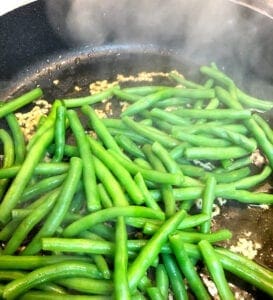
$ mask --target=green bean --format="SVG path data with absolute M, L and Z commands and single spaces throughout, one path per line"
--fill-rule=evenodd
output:
M 265 133 L 268 140 L 273 144 L 273 131 L 270 126 L 267 122 L 268 121 L 264 120 L 263 116 L 259 115 L 256 113 L 255 112 L 252 116 L 252 117 L 264 132 Z
M 25 158 L 26 150 L 25 142 L 23 133 L 18 123 L 17 119 L 13 113 L 11 113 L 6 116 L 7 123 L 11 131 L 14 142 L 15 160 L 14 164 L 17 165 L 21 164 Z
M 97 279 L 81 277 L 76 277 L 74 278 L 70 278 L 60 279 L 56 282 L 61 285 L 71 290 L 77 291 L 83 293 L 95 295 L 109 295 L 112 293 L 113 289 L 113 283 L 109 280 L 101 279 Z
M 141 96 L 133 93 L 129 93 L 121 89 L 114 89 L 113 92 L 115 96 L 124 101 L 130 102 L 134 102 L 133 103 L 138 101 L 139 99 L 140 101 Z
M 0 118 L 4 117 L 10 113 L 14 112 L 15 111 L 29 103 L 30 103 L 39 98 L 43 95 L 43 91 L 39 88 L 36 88 L 20 96 L 9 101 L 4 103 L 0 108 Z
M 57 107 L 62 106 L 62 104 L 60 100 L 55 100 L 51 108 L 51 110 L 49 114 L 45 119 L 41 126 L 37 128 L 36 132 L 35 133 L 31 138 L 28 143 L 26 147 L 27 153 L 32 148 L 34 144 L 40 140 L 47 131 L 52 130 L 53 130 L 53 135 L 54 137 L 54 132 L 53 128 L 55 124 L 56 118 Z
M 244 149 L 245 148 L 234 146 L 231 146 L 227 147 L 196 147 L 186 148 L 184 152 L 185 157 L 191 160 L 194 159 L 202 159 L 215 160 L 219 160 L 233 158 L 237 158 L 242 157 L 248 154 L 249 152 Z
M 175 174 L 165 173 L 154 170 L 148 169 L 141 167 L 134 163 L 128 158 L 123 156 L 121 156 L 114 152 L 110 150 L 108 150 L 116 160 L 126 168 L 131 174 L 135 175 L 139 172 L 140 172 L 145 180 L 148 180 L 157 183 L 176 185 L 178 185 L 178 186 L 182 184 L 183 178 L 181 178 L 181 174 Z
M 184 300 L 188 299 L 188 297 L 187 293 L 181 273 L 173 257 L 169 254 L 163 254 L 162 256 L 163 262 L 169 277 L 169 279 L 175 299 L 180 300 Z
M 216 136 L 230 141 L 234 144 L 242 147 L 249 151 L 253 152 L 257 147 L 257 144 L 255 140 L 251 139 L 250 139 L 239 133 L 234 132 L 225 128 L 222 128 L 217 127 L 213 128 L 210 128 L 204 131 L 207 133 L 212 134 Z
M 80 107 L 84 105 L 90 105 L 95 103 L 102 102 L 103 100 L 111 98 L 113 95 L 113 90 L 119 87 L 111 87 L 111 88 L 96 94 L 88 96 L 76 98 L 64 99 L 62 100 L 66 108 L 71 108 Z
M 205 240 L 211 243 L 213 243 L 229 239 L 232 237 L 232 233 L 229 230 L 225 229 L 221 229 L 215 232 L 209 233 L 193 232 L 189 232 L 185 231 L 177 232 L 177 238 L 178 238 L 185 243 L 197 243 L 202 240 Z
M 47 147 L 51 142 L 53 138 L 54 134 L 53 127 L 49 127 L 51 128 L 45 132 L 42 139 L 40 139 L 35 143 L 33 145 L 26 156 L 25 160 L 5 195 L 0 206 L 0 222 L 5 223 L 10 219 L 11 211 L 17 204 L 20 200 L 20 198 L 26 186 L 29 182 L 37 165 L 43 156 Z M 50 122 L 55 116 L 53 112 L 52 115 L 48 117 Z M 58 102 L 55 106 L 61 105 Z M 45 121 L 44 125 L 47 126 Z
M 200 89 L 204 89 L 204 86 L 191 81 L 185 79 L 183 75 L 180 74 L 176 71 L 171 71 L 169 74 L 169 78 L 173 79 L 176 82 L 183 85 L 183 86 L 187 88 Z
M 171 173 L 181 174 L 181 177 L 183 177 L 183 175 L 181 169 L 169 153 L 160 143 L 156 142 L 154 142 L 152 146 L 152 151 L 157 155 L 164 165 L 167 170 Z
M 15 156 L 14 144 L 12 139 L 10 135 L 4 129 L 0 129 L 0 139 L 3 144 L 4 151 L 3 168 L 7 168 L 12 166 L 14 162 Z M 9 181 L 6 179 L 1 179 L 0 182 L 0 199 L 2 198 L 7 188 Z
M 152 94 L 161 90 L 163 90 L 167 87 L 165 86 L 137 86 L 133 87 L 130 87 L 124 88 L 121 90 L 127 93 L 134 94 L 141 96 L 145 96 L 149 94 Z
M 257 123 L 254 119 L 251 119 L 246 122 L 245 123 L 245 124 L 251 133 L 257 141 L 257 142 L 261 149 L 266 155 L 268 159 L 271 166 L 272 168 L 273 166 L 273 146 L 267 138 L 265 133 L 263 130 Z
M 4 250 L 3 253 L 5 255 L 10 255 L 14 253 L 24 240 L 27 236 L 28 234 L 34 227 L 39 222 L 46 216 L 53 207 L 59 194 L 59 190 L 57 190 L 46 196 L 44 201 L 41 205 L 41 206 L 33 210 L 20 224 L 13 234 L 11 238 L 6 245 Z
M 143 153 L 134 141 L 131 140 L 128 136 L 124 135 L 116 135 L 115 138 L 119 146 L 128 153 L 134 156 L 135 157 L 144 158 L 145 156 Z
M 158 287 L 151 287 L 147 288 L 147 293 L 149 297 L 149 299 L 154 300 L 163 300 L 163 296 L 162 296 Z
M 115 299 L 130 299 L 130 293 L 128 284 L 127 273 L 128 258 L 127 247 L 127 234 L 125 222 L 124 217 L 118 217 L 116 225 L 115 244 L 114 267 L 114 291 Z
M 200 232 L 205 233 L 209 233 L 211 228 L 211 222 L 213 205 L 215 197 L 215 192 L 216 180 L 214 176 L 209 176 L 207 180 L 206 179 L 206 184 L 204 189 L 202 201 L 202 213 L 208 215 L 210 219 L 200 225 Z
M 236 160 L 233 160 L 231 165 L 227 167 L 226 167 L 225 171 L 232 171 L 237 169 L 242 168 L 251 164 L 252 162 L 251 157 L 249 156 L 245 156 L 247 157 L 240 158 Z M 220 172 L 222 172 L 222 170 L 220 169 L 215 169 L 215 173 L 219 171 Z
M 44 194 L 45 193 L 50 191 L 60 186 L 63 182 L 67 175 L 68 174 L 62 174 L 43 179 L 37 183 L 26 188 L 20 200 L 20 203 L 23 203 L 27 201 L 32 200 Z
M 127 117 L 123 117 L 123 119 L 122 119 L 127 126 L 135 131 L 139 134 L 140 134 L 149 139 L 153 141 L 157 141 L 161 143 L 164 147 L 171 148 L 178 145 L 179 143 L 177 140 L 171 137 L 167 134 L 150 126 L 143 125 L 138 123 L 138 122 L 133 121 L 131 118 Z
M 181 117 L 188 117 L 198 119 L 204 119 L 202 118 L 217 120 L 227 119 L 234 120 L 243 120 L 250 119 L 251 117 L 251 112 L 250 110 L 234 109 L 230 108 L 230 109 L 226 108 L 224 109 L 211 109 L 207 110 L 199 109 L 178 109 L 173 111 L 172 113 Z
M 129 204 L 124 193 L 120 184 L 115 178 L 109 170 L 102 161 L 95 156 L 94 157 L 94 163 L 96 175 L 98 179 L 102 182 L 106 190 L 109 194 L 113 202 L 114 206 L 128 206 Z
M 219 105 L 219 100 L 216 98 L 212 98 L 208 104 L 207 105 L 205 109 L 217 109 Z
M 251 171 L 249 167 L 243 167 L 245 168 L 238 169 L 231 171 L 225 171 L 220 173 L 218 172 L 206 173 L 208 174 L 204 176 L 206 177 L 212 175 L 214 176 L 218 184 L 219 183 L 230 183 L 234 182 L 234 183 L 243 179 L 251 173 Z
M 151 142 L 147 137 L 142 136 L 142 135 L 137 133 L 134 131 L 130 131 L 130 130 L 126 125 L 126 127 L 125 129 L 121 128 L 108 128 L 109 132 L 113 135 L 124 135 L 131 139 L 133 141 L 139 144 L 143 144 Z
M 167 272 L 165 267 L 164 264 L 159 264 L 156 269 L 155 278 L 156 282 L 156 286 L 157 286 L 163 298 L 164 299 L 168 299 L 169 289 L 169 280 Z
M 169 88 L 164 88 L 164 89 L 149 95 L 143 97 L 139 100 L 130 105 L 121 115 L 122 117 L 127 116 L 131 116 L 143 111 L 148 108 L 150 107 L 160 100 L 168 98 L 174 95 L 174 93 L 173 89 Z
M 201 214 L 186 216 L 184 220 L 178 225 L 177 229 L 181 230 L 189 228 L 192 228 L 200 225 L 209 219 L 209 216 L 205 214 L 201 213 Z M 147 221 L 144 226 L 143 231 L 144 234 L 152 234 L 158 229 L 160 224 L 149 222 L 151 221 Z
M 174 97 L 170 97 L 172 98 L 168 98 L 164 100 L 162 100 L 160 101 L 155 104 L 155 107 L 163 109 L 170 107 L 180 107 L 190 102 L 190 99 L 184 98 Z
M 138 206 L 130 206 L 128 207 L 115 207 L 109 208 L 92 213 L 83 217 L 79 220 L 74 222 L 64 229 L 63 235 L 66 237 L 74 236 L 80 233 L 81 231 L 89 229 L 93 226 L 99 223 L 107 221 L 117 217 L 117 216 L 132 217 L 145 217 L 149 218 L 154 219 L 164 220 L 164 215 L 162 212 L 153 210 L 154 209 Z
M 231 188 L 233 187 L 227 184 L 225 189 L 216 191 L 216 195 L 219 197 L 224 197 L 222 198 L 236 200 L 243 203 L 254 204 L 267 204 L 269 205 L 273 203 L 273 195 L 271 194 L 259 192 L 256 193 L 247 191 L 248 190 L 236 190 Z M 227 189 L 229 186 L 230 190 L 228 192 Z M 221 187 L 220 184 L 219 187 Z
M 106 148 L 116 150 L 114 151 L 120 152 L 121 150 L 112 136 L 107 129 L 107 128 L 101 120 L 97 115 L 94 109 L 87 105 L 83 105 L 85 106 L 82 106 L 81 110 L 88 118 L 90 128 L 94 129 L 94 130 L 98 136 L 102 141 Z
M 113 206 L 112 201 L 103 184 L 101 183 L 99 184 L 98 185 L 98 191 L 101 201 L 103 209 L 104 208 L 109 208 Z
M 174 214 L 176 209 L 174 195 L 173 197 L 172 185 L 168 185 L 164 184 L 166 185 L 162 185 L 160 189 L 161 191 L 166 217 L 170 217 Z M 153 167 L 157 170 L 161 172 L 166 172 L 166 169 L 160 159 L 153 153 L 151 145 L 144 145 L 142 149 L 144 153 L 147 157 Z M 173 163 L 170 164 L 173 165 Z
M 109 129 L 109 128 L 122 129 L 127 129 L 127 126 L 123 123 L 121 119 L 109 118 L 102 118 L 101 120 L 105 126 Z
M 140 190 L 136 184 L 133 180 L 130 174 L 108 151 L 94 139 L 90 137 L 88 137 L 89 144 L 94 155 L 98 157 L 113 173 L 118 179 L 128 193 L 132 200 L 137 204 L 140 204 L 144 201 L 143 196 Z
M 74 156 L 78 157 L 80 156 L 79 153 L 78 148 L 75 146 L 73 146 L 65 144 L 64 147 L 64 151 L 63 155 L 66 156 L 70 157 Z M 56 146 L 55 144 L 51 144 L 48 148 L 47 151 L 48 149 L 49 154 L 54 154 Z
M 133 161 L 138 167 L 150 170 L 152 170 L 152 166 L 151 165 L 147 160 L 140 158 L 135 158 Z
M 218 254 L 218 258 L 222 264 L 223 268 L 239 277 L 260 289 L 268 294 L 268 295 L 273 296 L 272 277 L 272 273 L 267 276 L 264 271 L 262 266 L 258 265 L 252 261 L 246 259 L 246 258 L 238 260 L 233 256 L 231 257 L 227 256 L 226 253 L 222 254 L 222 249 L 217 249 L 214 251 Z
M 66 120 L 66 108 L 63 106 L 59 106 L 57 109 L 56 113 L 55 132 L 54 137 L 55 135 L 55 150 L 54 155 L 52 161 L 56 162 L 60 162 L 62 159 L 64 154 L 65 140 Z
M 223 268 L 214 249 L 208 241 L 203 240 L 199 242 L 199 248 L 202 254 L 202 256 L 204 260 L 210 274 L 217 288 L 219 294 L 222 299 L 235 299 L 226 280 Z
M 181 164 L 179 165 L 183 173 L 187 176 L 194 177 L 198 177 L 203 178 L 201 177 L 205 176 L 205 170 L 201 167 L 196 166 L 192 165 Z
M 75 295 L 77 294 L 69 295 L 62 295 L 54 293 L 34 291 L 31 291 L 24 294 L 24 295 L 20 297 L 20 300 L 108 300 L 109 298 L 109 296 L 99 295 Z
M 90 227 L 90 231 L 100 236 L 105 239 L 110 241 L 114 240 L 114 229 L 111 227 L 109 225 L 100 223 L 101 224 L 96 224 L 96 226 L 91 228 Z
M 173 96 L 177 97 L 188 98 L 196 100 L 200 99 L 213 98 L 215 94 L 213 89 L 195 89 L 175 88 L 167 88 L 164 90 L 160 91 L 157 93 L 143 98 L 136 102 L 127 109 L 123 115 L 130 115 L 137 113 L 147 108 L 152 106 L 159 101 Z M 128 113 L 129 110 L 129 114 Z
M 62 278 L 77 276 L 81 276 L 91 278 L 101 278 L 101 274 L 94 265 L 81 262 L 72 262 L 65 262 L 36 269 L 25 276 L 21 278 L 16 279 L 5 286 L 3 293 L 3 297 L 9 299 L 16 299 L 20 295 L 25 292 L 29 290 L 33 287 L 41 283 Z
M 193 293 L 195 294 L 196 298 L 201 300 L 206 299 L 211 299 L 203 283 L 190 259 L 187 254 L 183 243 L 181 243 L 180 239 L 175 236 L 177 235 L 173 235 L 169 238 L 171 245 L 171 247 L 177 260 L 179 266 L 182 272 L 185 276 L 190 287 Z
M 73 132 L 76 139 L 76 142 L 79 149 L 80 155 L 83 161 L 83 177 L 85 194 L 86 194 L 87 207 L 89 211 L 95 211 L 101 208 L 101 205 L 97 189 L 96 177 L 94 169 L 94 159 L 91 151 L 89 145 L 87 137 L 78 116 L 76 112 L 72 110 L 68 110 L 67 115 Z
M 148 189 L 141 173 L 137 173 L 134 177 L 134 179 L 137 185 L 138 185 L 144 196 L 144 201 L 147 206 L 148 207 L 152 208 L 152 209 L 161 211 L 161 209 L 157 203 L 155 202 L 150 193 Z
M 225 140 L 221 139 L 212 138 L 201 135 L 190 134 L 185 132 L 181 131 L 181 128 L 174 126 L 172 130 L 172 135 L 176 138 L 182 141 L 196 146 L 207 147 L 226 147 L 231 145 L 230 142 Z
M 42 227 L 27 246 L 22 253 L 24 255 L 28 255 L 35 254 L 39 251 L 41 247 L 41 243 L 40 238 L 46 236 L 50 236 L 55 233 L 56 230 L 62 222 L 68 210 L 74 195 L 77 189 L 78 183 L 81 177 L 83 164 L 80 158 L 73 157 L 70 161 L 70 167 L 66 178 L 63 184 L 55 205 L 53 209 L 44 223 Z
M 152 117 L 155 117 L 167 122 L 174 125 L 188 125 L 189 123 L 190 122 L 186 119 L 181 118 L 181 117 L 174 114 L 174 113 L 159 109 L 160 108 L 153 108 L 150 113 Z
M 66 163 L 39 163 L 34 170 L 34 175 L 49 175 L 47 176 L 56 175 L 62 174 L 68 171 L 68 164 Z M 9 167 L 11 168 L 0 169 L 0 178 L 12 178 L 17 175 L 17 174 L 20 169 L 21 165 L 17 166 Z
M 90 258 L 83 257 L 79 256 L 64 255 L 60 255 L 28 256 L 21 256 L 5 255 L 1 255 L 0 258 L 0 270 L 31 270 L 35 269 L 49 265 L 62 263 L 63 262 L 67 262 L 74 261 L 90 263 Z
M 130 289 L 133 291 L 136 287 L 140 279 L 159 253 L 162 246 L 167 241 L 168 235 L 172 233 L 177 227 L 181 222 L 185 216 L 185 211 L 179 211 L 168 219 L 159 229 L 146 244 L 142 249 L 134 261 L 133 261 L 128 270 L 128 280 Z
M 265 110 L 263 111 L 268 111 L 273 108 L 272 100 L 264 100 L 256 98 L 246 94 L 246 93 L 241 90 L 237 88 L 236 91 L 236 92 L 238 99 L 244 106 L 256 109 Z
M 254 272 L 260 277 L 263 277 L 270 281 L 272 281 L 273 277 L 273 275 L 272 271 L 258 264 L 252 260 L 247 258 L 242 255 L 235 253 L 227 249 L 221 248 L 215 248 L 216 252 L 219 254 L 220 254 L 221 259 L 224 255 L 225 256 L 232 260 L 239 265 L 243 265 L 250 269 Z
M 234 85 L 234 84 L 231 78 L 230 78 L 225 74 L 217 69 L 213 68 L 214 67 L 203 66 L 200 68 L 200 72 L 203 74 L 205 74 L 218 82 L 224 85 L 230 87 L 228 86 Z
M 171 125 L 171 124 L 167 122 L 154 117 L 153 116 L 152 120 L 154 127 L 155 127 L 160 130 L 166 133 L 169 133 L 170 134 L 172 130 L 173 125 Z
M 14 231 L 18 226 L 20 223 L 20 219 L 13 219 L 10 221 L 1 229 L 0 234 L 0 241 L 7 241 L 12 235 Z

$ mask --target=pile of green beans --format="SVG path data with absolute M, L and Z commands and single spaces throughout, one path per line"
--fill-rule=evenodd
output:
M 118 299 L 168 299 L 171 294 L 176 299 L 210 299 L 211 295 L 200 274 L 205 271 L 214 282 L 220 299 L 235 299 L 234 294 L 229 283 L 228 273 L 232 273 L 273 298 L 273 271 L 218 245 L 232 238 L 232 232 L 225 228 L 215 231 L 212 225 L 212 210 L 217 197 L 249 204 L 273 204 L 273 195 L 265 192 L 256 192 L 255 188 L 268 180 L 273 169 L 273 130 L 258 111 L 267 111 L 273 108 L 273 102 L 254 98 L 239 89 L 229 77 L 212 65 L 200 67 L 205 83 L 189 81 L 176 72 L 169 72 L 169 85 L 163 86 L 114 87 L 94 95 L 79 98 L 55 100 L 47 117 L 40 123 L 31 139 L 26 142 L 14 112 L 42 96 L 43 92 L 39 87 L 0 106 L 1 125 L 0 138 L 3 159 L 0 174 L 0 299 Z M 112 102 L 112 98 L 128 104 L 121 114 L 111 118 L 100 118 L 95 108 L 104 100 Z M 256 168 L 253 174 L 253 152 L 259 152 L 264 165 Z M 201 199 L 202 205 L 199 212 L 194 203 Z

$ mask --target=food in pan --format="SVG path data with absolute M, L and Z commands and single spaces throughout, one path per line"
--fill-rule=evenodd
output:
M 40 118 L 33 133 L 24 135 L 21 129 L 22 116 L 17 111 L 43 96 L 42 90 L 37 88 L 0 106 L 0 115 L 8 130 L 0 129 L 0 137 L 3 147 L 3 164 L 0 170 L 0 191 L 1 195 L 0 214 L 2 248 L 0 258 L 0 291 L 3 299 L 92 299 L 92 295 L 100 299 L 145 299 L 167 299 L 171 294 L 176 299 L 187 299 L 188 292 L 198 299 L 208 299 L 213 296 L 204 279 L 204 271 L 215 284 L 220 299 L 236 299 L 235 287 L 228 283 L 227 272 L 239 277 L 269 295 L 273 297 L 273 272 L 249 259 L 224 247 L 220 243 L 231 238 L 232 232 L 224 228 L 213 230 L 213 210 L 216 199 L 223 201 L 233 200 L 244 203 L 260 205 L 273 205 L 273 195 L 268 192 L 260 192 L 255 189 L 270 177 L 273 165 L 273 131 L 261 113 L 270 110 L 273 106 L 272 102 L 251 97 L 239 89 L 231 79 L 213 65 L 201 67 L 201 72 L 207 80 L 204 84 L 187 80 L 176 71 L 164 75 L 170 84 L 122 87 L 117 83 L 89 96 L 70 99 L 55 100 L 51 105 L 39 102 L 47 115 Z M 107 106 L 114 98 L 120 105 L 118 113 L 113 112 L 112 117 L 100 117 L 97 112 L 97 104 L 102 103 Z M 93 84 L 92 88 L 98 88 L 98 84 Z

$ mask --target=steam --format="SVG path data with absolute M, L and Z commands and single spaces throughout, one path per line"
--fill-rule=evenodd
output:
M 242 81 L 245 75 L 245 69 L 256 68 L 255 62 L 263 56 L 264 49 L 261 45 L 261 38 L 268 40 L 272 43 L 271 30 L 272 32 L 272 22 L 268 28 L 260 25 L 260 17 L 253 19 L 253 14 L 242 14 L 237 5 L 227 0 L 148 0 L 120 0 L 116 1 L 110 0 L 68 0 L 60 5 L 60 1 L 48 0 L 48 7 L 49 16 L 53 24 L 58 27 L 60 34 L 70 42 L 78 44 L 101 45 L 109 43 L 149 43 L 162 45 L 179 49 L 185 58 L 198 64 L 203 64 L 214 61 L 223 66 L 233 75 Z M 267 74 L 269 65 L 265 64 L 261 70 L 257 70 L 263 77 L 263 72 Z M 234 66 L 241 70 L 238 77 L 238 71 L 234 72 Z

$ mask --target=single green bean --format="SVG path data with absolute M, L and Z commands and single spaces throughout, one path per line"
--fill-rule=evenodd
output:
M 21 278 L 16 279 L 5 286 L 3 293 L 3 297 L 7 299 L 18 299 L 18 296 L 25 292 L 29 290 L 33 287 L 41 283 L 67 277 L 80 276 L 91 278 L 101 279 L 101 274 L 94 265 L 81 262 L 72 262 L 65 262 L 36 269 L 25 276 Z
M 185 79 L 183 75 L 180 74 L 176 71 L 171 71 L 169 74 L 169 78 L 173 79 L 176 82 L 183 85 L 183 86 L 187 88 L 200 89 L 204 89 L 204 86 L 191 81 Z
M 181 117 L 174 114 L 174 113 L 159 109 L 160 108 L 153 108 L 150 113 L 151 116 L 154 117 L 158 118 L 171 124 L 176 125 L 188 125 L 189 123 L 188 119 L 181 118 Z
M 138 185 L 144 196 L 144 201 L 147 206 L 148 207 L 152 208 L 152 209 L 161 211 L 161 209 L 160 207 L 152 197 L 149 191 L 141 173 L 137 173 L 134 177 L 134 179 L 137 185 Z
M 13 113 L 11 113 L 6 116 L 7 123 L 11 131 L 14 142 L 15 148 L 14 146 L 15 156 L 15 165 L 18 165 L 22 163 L 25 157 L 26 152 L 26 148 L 25 143 L 24 136 L 16 117 L 15 116 Z
M 128 284 L 127 271 L 128 260 L 127 239 L 127 235 L 126 226 L 125 222 L 124 217 L 118 217 L 116 224 L 115 244 L 114 265 L 114 272 L 113 276 L 114 284 L 114 291 L 115 299 L 119 300 L 119 299 L 123 300 L 124 299 L 130 299 L 130 293 Z
M 191 159 L 189 160 L 196 159 L 197 159 L 219 160 L 233 158 L 237 158 L 242 157 L 248 154 L 249 152 L 244 149 L 245 148 L 234 146 L 230 146 L 228 147 L 196 147 L 186 148 L 184 152 L 186 158 Z
M 113 206 L 113 205 L 112 201 L 103 184 L 101 183 L 99 183 L 98 186 L 98 191 L 101 201 L 103 209 L 104 208 L 109 208 Z
M 89 229 L 95 225 L 117 217 L 117 216 L 132 217 L 145 217 L 149 218 L 154 219 L 164 220 L 164 215 L 162 212 L 153 210 L 154 209 L 138 206 L 131 206 L 127 207 L 114 207 L 101 210 L 85 216 L 78 220 L 74 222 L 64 229 L 63 235 L 66 237 L 74 236 L 80 233 L 81 231 Z
M 96 177 L 94 169 L 94 159 L 91 151 L 89 145 L 88 140 L 79 118 L 76 112 L 72 110 L 67 110 L 67 114 L 70 124 L 70 126 L 75 136 L 77 145 L 79 149 L 80 155 L 83 161 L 83 177 L 85 194 L 86 194 L 87 207 L 89 211 L 95 211 L 101 208 L 101 205 L 97 189 Z
M 268 122 L 265 120 L 264 120 L 263 116 L 259 115 L 256 113 L 255 112 L 252 116 L 253 118 L 264 132 L 265 133 L 268 140 L 273 144 L 273 131 L 270 126 Z
M 70 167 L 66 178 L 63 184 L 59 195 L 55 205 L 53 209 L 44 223 L 42 227 L 27 246 L 21 254 L 26 255 L 36 254 L 41 248 L 41 243 L 40 238 L 46 236 L 50 236 L 55 233 L 56 230 L 60 225 L 69 209 L 70 204 L 77 189 L 78 184 L 81 177 L 83 164 L 81 159 L 76 157 L 72 157 L 70 161 Z
M 95 103 L 102 102 L 103 100 L 111 98 L 113 95 L 113 90 L 119 87 L 112 87 L 102 92 L 92 95 L 84 97 L 74 98 L 68 99 L 64 99 L 62 100 L 65 106 L 65 107 L 70 108 L 80 107 L 84 105 L 90 105 Z
M 203 240 L 199 242 L 199 248 L 202 254 L 202 256 L 210 274 L 216 286 L 220 296 L 223 299 L 235 299 L 235 298 L 226 280 L 223 268 L 219 259 L 215 251 L 211 245 L 208 241 Z
M 218 172 L 214 172 L 208 173 L 203 177 L 209 177 L 207 176 L 213 175 L 218 183 L 230 183 L 234 182 L 234 183 L 248 177 L 245 176 L 248 176 L 251 172 L 251 171 L 250 167 L 244 167 L 242 168 L 231 171 Z
M 54 134 L 55 138 L 55 152 L 52 161 L 57 162 L 58 162 L 62 161 L 64 153 L 65 141 L 66 120 L 66 108 L 63 106 L 59 106 L 57 109 L 56 113 L 55 132 Z
M 183 132 L 180 127 L 178 127 L 174 126 L 172 130 L 172 135 L 177 139 L 181 140 L 182 142 L 186 142 L 195 146 L 206 147 L 227 147 L 231 145 L 229 141 L 221 139 L 214 138 L 208 137 L 201 135 L 191 134 Z
M 163 262 L 169 277 L 171 287 L 175 297 L 175 299 L 180 300 L 187 300 L 188 298 L 187 292 L 185 287 L 183 278 L 174 258 L 169 254 L 163 254 L 162 256 Z
M 120 147 L 128 153 L 134 156 L 135 157 L 144 158 L 145 156 L 136 143 L 127 136 L 125 135 L 118 135 L 114 137 Z
M 109 280 L 101 279 L 97 279 L 81 277 L 76 277 L 72 278 L 58 279 L 57 283 L 69 289 L 70 290 L 76 291 L 87 294 L 98 295 L 110 295 L 113 291 L 113 283 Z
M 250 119 L 251 117 L 251 112 L 250 110 L 236 109 L 229 108 L 222 109 L 218 108 L 220 109 L 211 109 L 207 110 L 199 109 L 178 109 L 173 111 L 172 113 L 181 117 L 188 117 L 198 119 L 207 119 L 220 120 L 224 119 L 237 120 L 243 120 Z
M 151 142 L 147 137 L 141 136 L 143 135 L 135 132 L 136 131 L 131 131 L 130 128 L 123 123 L 126 128 L 118 128 L 112 127 L 114 128 L 109 127 L 108 129 L 111 134 L 115 136 L 116 135 L 124 135 L 131 139 L 133 141 L 139 144 L 143 144 Z
M 188 283 L 193 293 L 195 294 L 196 298 L 201 300 L 206 299 L 211 299 L 203 283 L 190 259 L 187 254 L 184 245 L 179 238 L 176 237 L 176 235 L 172 235 L 169 239 L 171 244 L 171 247 L 177 260 L 178 264 Z
M 20 298 L 20 300 L 109 300 L 109 295 L 106 296 L 102 295 L 81 295 L 83 294 L 77 295 L 76 294 L 70 295 L 62 295 L 54 293 L 44 292 L 34 291 L 30 291 L 23 294 Z
M 139 99 L 140 101 L 141 96 L 133 93 L 129 93 L 121 89 L 114 89 L 113 92 L 114 95 L 118 98 L 124 101 L 130 102 L 134 102 L 133 103 L 138 101 Z
M 229 230 L 225 229 L 221 229 L 219 230 L 211 233 L 191 232 L 183 231 L 179 232 L 179 230 L 176 235 L 180 240 L 181 241 L 185 243 L 197 243 L 202 240 L 205 240 L 211 243 L 213 243 L 229 239 L 232 237 L 232 233 Z
M 147 289 L 147 293 L 149 297 L 149 299 L 154 300 L 163 300 L 163 297 L 158 287 L 150 287 L 148 288 Z
M 214 176 L 209 176 L 207 180 L 206 181 L 205 189 L 204 189 L 202 201 L 202 213 L 208 215 L 210 219 L 200 225 L 200 232 L 205 233 L 209 233 L 211 228 L 211 222 L 213 205 L 215 197 L 215 192 L 216 180 Z
M 67 174 L 62 174 L 43 179 L 37 183 L 33 185 L 27 187 L 22 195 L 21 200 L 20 198 L 20 203 L 23 203 L 36 198 L 44 194 L 45 193 L 50 191 L 60 186 L 66 178 Z
M 155 278 L 156 282 L 156 286 L 157 286 L 163 298 L 163 299 L 167 300 L 169 295 L 169 280 L 166 268 L 164 265 L 165 264 L 159 264 L 156 269 Z
M 133 290 L 135 289 L 139 281 L 146 271 L 151 264 L 159 253 L 162 246 L 167 241 L 168 235 L 172 233 L 177 227 L 185 217 L 185 211 L 181 210 L 169 218 L 159 229 L 146 244 L 142 249 L 134 261 L 133 261 L 128 270 L 128 280 L 130 289 Z
M 15 98 L 4 103 L 0 108 L 0 118 L 4 117 L 10 113 L 11 113 L 28 104 L 39 98 L 43 95 L 43 91 L 39 88 L 36 88 L 22 95 L 17 98 Z
M 123 91 L 130 94 L 135 94 L 141 96 L 145 96 L 149 94 L 153 94 L 153 93 L 157 92 L 166 88 L 165 86 L 134 86 L 136 87 L 131 87 L 123 88 L 122 91 Z

